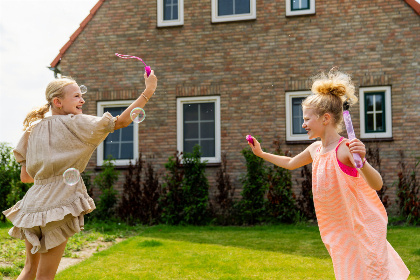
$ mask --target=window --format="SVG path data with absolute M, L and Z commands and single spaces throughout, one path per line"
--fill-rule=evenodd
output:
M 220 97 L 216 96 L 217 97 L 199 97 L 177 98 L 177 150 L 184 153 L 191 153 L 195 145 L 201 145 L 202 159 L 210 163 L 219 163 L 221 158 L 220 135 Z
M 315 0 L 286 0 L 286 16 L 304 15 L 307 14 L 315 14 Z
M 184 24 L 184 11 L 183 13 L 184 7 L 183 0 L 157 0 L 158 23 L 157 22 L 158 27 L 173 26 L 178 26 Z
M 302 108 L 301 104 L 304 99 L 312 93 L 309 91 L 301 91 L 299 92 L 290 92 L 286 93 L 286 141 L 296 141 L 309 140 L 306 130 L 302 128 L 303 120 L 303 115 Z
M 217 22 L 236 21 L 245 20 L 256 19 L 256 0 L 212 0 L 212 22 Z
M 115 131 L 109 134 L 105 140 L 98 146 L 97 153 L 97 165 L 101 167 L 110 154 L 115 160 L 115 165 L 128 165 L 130 161 L 134 162 L 138 157 L 138 123 L 131 123 L 129 126 Z M 98 116 L 102 116 L 104 112 L 109 112 L 114 117 L 121 114 L 134 100 L 112 101 L 98 102 L 97 108 Z
M 385 87 L 380 87 L 360 88 L 359 92 L 360 104 L 360 116 L 361 138 L 392 138 L 391 94 L 391 88 L 387 86 Z

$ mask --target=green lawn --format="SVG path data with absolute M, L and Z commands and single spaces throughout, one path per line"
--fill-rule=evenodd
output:
M 96 232 L 102 236 L 124 236 L 135 235 L 107 250 L 97 253 L 92 257 L 79 264 L 69 268 L 58 274 L 56 279 L 207 279 L 334 279 L 332 264 L 331 260 L 320 238 L 318 228 L 314 226 L 300 225 L 288 225 L 245 227 L 186 227 L 164 226 L 129 228 L 123 225 L 106 226 L 94 224 L 87 222 L 87 232 Z M 388 233 L 388 239 L 407 265 L 411 272 L 410 279 L 420 279 L 420 227 L 390 227 Z M 3 237 L 3 229 L 0 229 L 0 244 Z
M 334 279 L 332 264 L 331 260 L 320 238 L 318 228 L 313 226 L 305 226 L 282 225 L 278 226 L 240 227 L 181 227 L 159 226 L 147 228 L 144 232 L 95 255 L 86 261 L 59 274 L 56 279 L 186 279 Z M 389 240 L 400 254 L 412 272 L 410 279 L 420 279 L 420 228 L 408 227 L 394 227 L 389 229 Z

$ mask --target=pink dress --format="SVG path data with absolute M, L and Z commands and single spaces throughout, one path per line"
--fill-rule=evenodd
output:
M 336 279 L 348 280 L 353 279 L 375 279 L 404 280 L 408 278 L 409 271 L 400 257 L 386 239 L 388 218 L 384 207 L 377 194 L 357 172 L 355 177 L 347 174 L 340 168 L 336 153 L 338 146 L 342 143 L 343 137 L 335 150 L 322 154 L 318 150 L 313 162 L 313 199 L 321 237 L 332 259 Z

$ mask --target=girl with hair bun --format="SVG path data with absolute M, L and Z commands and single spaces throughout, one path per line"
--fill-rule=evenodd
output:
M 2 212 L 13 224 L 13 228 L 8 232 L 12 237 L 24 239 L 26 247 L 26 260 L 24 268 L 17 279 L 54 279 L 59 264 L 69 237 L 83 229 L 84 223 L 84 215 L 91 212 L 95 209 L 94 201 L 89 196 L 82 179 L 73 185 L 67 185 L 63 180 L 63 173 L 70 168 L 76 168 L 79 172 L 83 172 L 92 154 L 96 148 L 109 134 L 118 129 L 128 126 L 132 121 L 129 114 L 133 108 L 144 107 L 155 91 L 157 84 L 157 79 L 152 69 L 150 76 L 144 74 L 146 89 L 120 116 L 113 117 L 108 111 L 101 117 L 86 115 L 82 113 L 82 107 L 85 102 L 80 89 L 75 80 L 65 77 L 54 80 L 48 84 L 45 92 L 47 104 L 38 109 L 31 111 L 24 120 L 24 134 L 17 146 L 13 151 L 17 162 L 21 164 L 21 181 L 27 183 L 35 182 L 22 199 L 9 209 Z M 44 117 L 51 109 L 52 116 Z
M 291 170 L 312 163 L 312 187 L 315 209 L 321 237 L 332 259 L 336 279 L 348 280 L 353 279 L 379 279 L 402 280 L 408 278 L 409 271 L 400 257 L 386 239 L 388 218 L 386 211 L 376 192 L 381 189 L 383 184 L 381 176 L 365 159 L 366 151 L 364 144 L 359 139 L 347 140 L 339 134 L 343 120 L 343 103 L 353 104 L 357 102 L 354 86 L 349 75 L 339 72 L 333 68 L 328 74 L 322 73 L 313 78 L 312 93 L 302 103 L 304 121 L 302 126 L 307 132 L 309 139 L 320 138 L 295 157 L 278 156 L 262 151 L 260 143 L 253 137 L 254 144 L 248 143 L 255 155 L 283 168 Z M 358 153 L 363 161 L 363 167 L 356 169 L 352 153 Z

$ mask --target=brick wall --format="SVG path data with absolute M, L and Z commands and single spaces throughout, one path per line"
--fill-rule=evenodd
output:
M 247 146 L 244 135 L 251 134 L 261 137 L 262 145 L 269 151 L 274 151 L 272 141 L 278 136 L 285 140 L 285 91 L 309 90 L 310 86 L 309 78 L 321 70 L 327 71 L 334 66 L 339 66 L 341 70 L 352 74 L 357 90 L 361 86 L 392 86 L 393 141 L 379 143 L 386 182 L 391 186 L 397 177 L 398 150 L 403 150 L 413 158 L 420 155 L 420 137 L 417 130 L 420 125 L 420 67 L 419 63 L 420 27 L 420 17 L 402 0 L 342 1 L 316 0 L 316 15 L 292 17 L 285 17 L 285 1 L 257 0 L 257 20 L 211 24 L 211 0 L 193 0 L 184 2 L 184 25 L 180 27 L 157 28 L 156 1 L 132 0 L 106 0 L 84 30 L 66 52 L 60 63 L 63 74 L 72 76 L 81 84 L 87 85 L 90 91 L 86 94 L 87 108 L 84 113 L 96 114 L 96 100 L 133 99 L 144 90 L 143 65 L 136 60 L 122 60 L 114 56 L 115 52 L 140 56 L 153 68 L 159 80 L 156 94 L 146 107 L 147 120 L 139 125 L 140 149 L 144 155 L 154 155 L 156 168 L 162 170 L 165 162 L 176 150 L 176 98 L 184 96 L 221 95 L 221 143 L 222 153 L 227 153 L 228 167 L 230 176 L 239 192 L 240 186 L 239 178 L 245 171 L 245 163 L 240 151 Z M 356 134 L 359 135 L 359 109 L 356 105 L 351 111 Z M 296 156 L 307 144 L 283 145 Z M 214 178 L 217 168 L 209 167 L 209 179 L 214 186 Z M 87 167 L 93 171 L 97 163 L 95 154 Z M 387 193 L 395 200 L 395 188 L 390 188 Z M 300 176 L 300 170 L 293 172 L 294 180 Z M 295 191 L 299 193 L 299 186 L 295 183 Z

